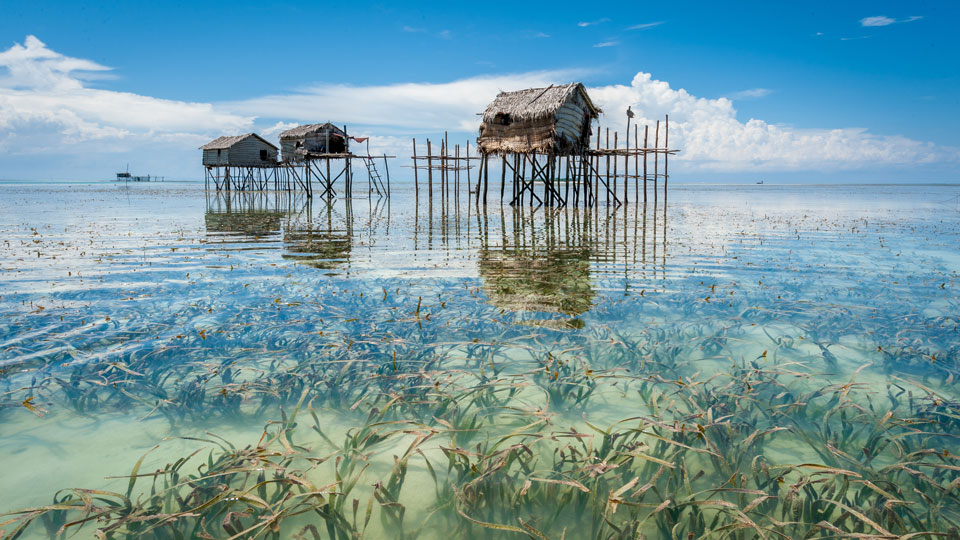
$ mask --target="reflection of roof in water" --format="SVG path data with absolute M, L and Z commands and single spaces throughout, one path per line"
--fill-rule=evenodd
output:
M 574 315 L 583 313 L 590 309 L 594 295 L 590 277 L 590 263 L 591 249 L 565 247 L 537 250 L 513 248 L 509 247 L 501 250 L 483 250 L 479 259 L 479 270 L 484 284 L 484 288 L 493 305 L 503 308 L 518 311 L 537 311 Z
M 205 224 L 207 232 L 262 236 L 279 232 L 281 228 L 281 221 L 286 214 L 282 212 L 265 210 L 240 210 L 236 211 L 219 212 L 209 211 L 205 213 Z
M 298 229 L 287 231 L 283 237 L 285 252 L 282 256 L 284 259 L 291 260 L 317 268 L 330 270 L 338 268 L 349 260 L 352 247 L 352 239 L 346 231 L 329 230 Z

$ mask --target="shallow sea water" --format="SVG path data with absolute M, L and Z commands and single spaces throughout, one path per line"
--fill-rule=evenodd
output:
M 477 207 L 466 197 L 428 200 L 401 186 L 391 200 L 311 201 L 281 193 L 214 195 L 192 184 L 6 184 L 0 184 L 0 509 L 0 530 L 37 538 L 78 531 L 81 537 L 122 537 L 484 538 L 793 537 L 895 537 L 924 532 L 954 535 L 960 521 L 960 298 L 960 186 L 671 186 L 668 203 L 592 209 Z M 18 511 L 57 503 L 35 514 Z

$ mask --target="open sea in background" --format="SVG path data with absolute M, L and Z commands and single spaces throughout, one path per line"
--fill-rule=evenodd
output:
M 312 200 L 285 193 L 207 193 L 195 183 L 1 183 L 0 191 L 0 513 L 59 503 L 36 518 L 24 537 L 43 538 L 63 527 L 89 539 L 99 527 L 107 537 L 177 538 L 234 536 L 412 538 L 591 538 L 784 537 L 864 535 L 893 538 L 926 531 L 955 535 L 960 516 L 960 233 L 960 185 L 671 185 L 668 203 L 589 209 L 511 208 L 493 199 L 484 210 L 466 197 L 414 196 L 412 185 L 395 183 L 392 199 Z M 102 511 L 101 520 L 67 524 Z M 112 494 L 60 491 L 69 488 L 101 490 Z M 23 520 L 0 525 L 10 535 Z

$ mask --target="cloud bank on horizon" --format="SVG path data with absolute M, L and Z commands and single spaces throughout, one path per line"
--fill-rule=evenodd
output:
M 91 60 L 73 58 L 52 50 L 36 37 L 32 36 L 0 53 L 0 168 L 10 157 L 52 154 L 82 156 L 121 154 L 128 160 L 144 152 L 160 152 L 186 176 L 199 176 L 197 146 L 218 135 L 257 131 L 269 137 L 296 123 L 326 121 L 347 122 L 357 134 L 374 134 L 372 151 L 408 155 L 410 135 L 437 134 L 447 129 L 472 138 L 479 124 L 478 115 L 499 91 L 563 83 L 588 73 L 579 70 L 551 71 L 472 77 L 449 82 L 372 85 L 319 84 L 283 94 L 254 97 L 241 101 L 214 103 L 185 102 L 91 87 L 90 81 L 110 76 L 111 69 Z M 602 126 L 622 131 L 626 126 L 625 108 L 631 106 L 641 127 L 670 114 L 670 146 L 682 149 L 674 164 L 705 176 L 711 172 L 804 171 L 826 168 L 850 170 L 960 162 L 959 150 L 895 135 L 877 135 L 864 128 L 804 129 L 770 123 L 760 119 L 739 120 L 732 98 L 700 98 L 640 71 L 629 83 L 587 87 L 592 98 L 606 113 L 601 119 Z M 753 89 L 731 97 L 756 100 L 770 94 L 770 89 Z

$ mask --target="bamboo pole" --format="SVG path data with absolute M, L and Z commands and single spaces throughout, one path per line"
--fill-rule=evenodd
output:
M 386 190 L 387 192 L 386 194 L 389 199 L 391 192 L 390 177 L 388 161 L 385 153 L 383 157 L 387 183 Z
M 634 171 L 635 201 L 639 201 L 639 168 L 638 135 L 638 125 L 634 124 L 634 129 L 635 134 L 634 141 Z
M 607 153 L 606 158 L 605 169 L 604 174 L 606 178 L 607 189 L 606 190 L 606 196 L 607 204 L 610 205 L 610 198 L 609 187 L 611 179 L 610 178 L 610 155 Z M 605 150 L 610 148 L 610 132 L 609 127 L 606 130 Z
M 432 151 L 431 142 L 429 138 L 427 140 L 427 153 L 428 175 L 428 199 L 432 207 L 433 193 L 432 156 Z
M 487 197 L 489 185 L 489 170 L 488 155 L 484 154 L 485 168 L 484 173 L 483 199 L 483 203 L 485 207 L 487 204 Z
M 613 158 L 613 179 L 612 190 L 615 195 L 617 191 L 618 174 L 617 176 L 618 160 L 615 155 Z M 614 150 L 616 151 L 618 148 L 618 132 L 614 132 Z
M 419 199 L 419 193 L 418 170 L 418 161 L 416 153 L 416 140 L 417 139 L 413 138 L 413 163 L 415 182 L 415 200 L 418 201 Z
M 507 164 L 506 156 L 504 153 L 502 156 L 502 161 L 501 165 L 502 169 L 501 174 L 501 185 L 500 196 L 501 206 L 503 201 L 505 192 L 505 187 Z
M 648 130 L 649 126 L 645 125 L 644 147 L 643 156 L 643 177 L 644 195 L 643 200 L 645 205 L 647 202 L 647 153 L 646 149 L 648 148 Z
M 450 150 L 448 136 L 448 134 L 445 130 L 444 135 L 444 163 L 443 161 L 444 168 L 445 196 L 449 204 L 450 175 L 449 177 L 449 161 Z
M 654 206 L 657 207 L 658 191 L 658 172 L 659 142 L 659 133 L 660 121 L 657 119 L 655 136 L 655 140 L 654 167 Z
M 669 115 L 665 115 L 665 151 L 666 149 L 664 160 L 664 201 L 666 206 L 667 198 L 668 169 L 669 145 Z
M 596 157 L 596 166 L 592 168 L 596 175 L 596 178 L 593 178 L 593 192 L 594 190 L 593 203 L 594 205 L 598 204 L 599 193 L 600 175 L 599 169 L 600 167 L 600 158 L 599 153 Z M 597 140 L 596 148 L 599 152 L 600 146 L 600 141 L 601 137 L 599 124 L 598 123 Z

